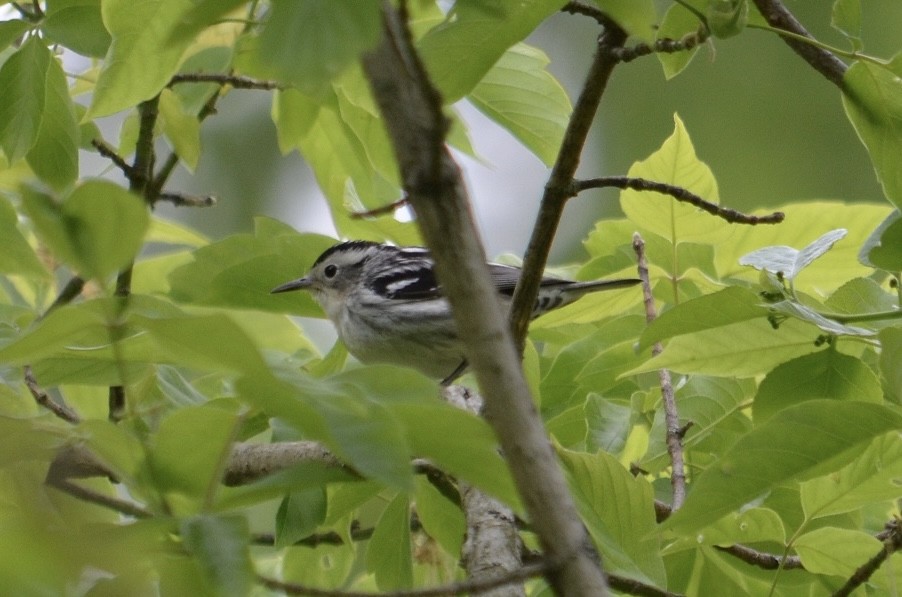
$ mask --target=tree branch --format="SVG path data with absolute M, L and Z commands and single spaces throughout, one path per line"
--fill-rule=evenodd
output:
M 436 272 L 452 307 L 456 326 L 485 400 L 485 417 L 496 432 L 518 488 L 547 558 L 561 566 L 547 575 L 549 583 L 559 594 L 600 596 L 606 594 L 606 584 L 597 557 L 567 489 L 566 484 L 530 396 L 517 351 L 511 337 L 488 274 L 484 251 L 479 241 L 460 171 L 443 142 L 449 123 L 441 111 L 441 101 L 431 85 L 415 51 L 402 16 L 387 2 L 383 2 L 385 37 L 378 47 L 363 57 L 364 68 L 394 148 L 405 189 L 416 211 L 418 224 L 436 262 Z
M 521 556 L 523 546 L 517 526 L 514 512 L 506 505 L 469 484 L 460 482 L 461 499 L 467 526 L 465 540 L 461 552 L 461 560 L 471 580 L 497 577 L 515 571 L 523 566 Z M 470 393 L 464 386 L 455 385 L 442 388 L 442 396 L 446 401 L 459 408 L 480 415 L 483 407 L 483 399 L 477 394 Z M 521 597 L 526 595 L 522 584 L 512 583 L 485 593 L 485 597 Z
M 76 424 L 80 422 L 80 417 L 72 408 L 63 403 L 57 402 L 50 397 L 40 386 L 35 378 L 31 365 L 24 365 L 24 382 L 32 395 L 36 403 L 50 411 L 56 416 L 70 423 Z
M 394 591 L 387 593 L 377 593 L 365 591 L 348 591 L 319 589 L 298 584 L 282 582 L 268 577 L 258 576 L 258 581 L 269 589 L 279 590 L 291 595 L 307 595 L 313 597 L 435 597 L 450 596 L 471 593 L 481 593 L 488 590 L 510 584 L 517 583 L 542 575 L 547 571 L 545 564 L 534 564 L 525 566 L 501 576 L 485 579 L 463 581 L 439 587 L 421 589 Z
M 665 183 L 645 179 L 622 176 L 610 176 L 590 179 L 573 181 L 572 186 L 571 197 L 587 189 L 600 188 L 609 188 L 630 189 L 638 191 L 650 191 L 668 195 L 679 201 L 688 203 L 722 219 L 731 223 L 754 225 L 761 224 L 779 224 L 785 219 L 785 214 L 777 212 L 762 216 L 749 215 L 730 208 L 723 207 L 708 201 L 682 187 Z
M 87 502 L 119 512 L 122 514 L 136 518 L 149 518 L 153 516 L 151 512 L 131 502 L 108 496 L 94 491 L 77 484 L 64 480 L 58 480 L 48 484 L 54 487 L 77 498 Z
M 686 480 L 683 453 L 681 428 L 669 370 L 662 368 L 659 373 L 665 416 L 666 435 L 665 440 L 671 463 L 672 511 L 680 508 L 685 499 L 686 493 Z M 640 235 L 636 232 L 633 237 L 633 247 L 637 256 L 638 266 L 638 273 L 642 283 L 647 324 L 651 324 L 657 317 L 655 305 L 649 280 L 648 264 L 644 249 L 645 245 Z M 660 342 L 656 342 L 652 348 L 652 355 L 656 356 L 662 352 L 663 348 Z
M 707 28 L 702 25 L 697 31 L 689 33 L 677 40 L 666 38 L 657 40 L 651 44 L 642 43 L 629 47 L 614 48 L 613 53 L 620 62 L 627 63 L 641 57 L 656 53 L 675 53 L 688 51 L 704 43 L 710 37 Z
M 210 207 L 216 205 L 218 199 L 214 196 L 202 196 L 188 195 L 181 193 L 166 192 L 157 194 L 157 201 L 163 201 L 168 202 L 177 207 Z
M 170 80 L 167 86 L 172 87 L 179 84 L 186 83 L 213 83 L 223 86 L 227 85 L 237 89 L 249 89 L 266 90 L 285 89 L 285 85 L 276 81 L 255 79 L 250 77 L 225 73 L 181 73 L 173 76 Z
M 511 327 L 518 349 L 524 345 L 533 306 L 545 268 L 552 243 L 567 200 L 572 196 L 574 178 L 587 137 L 608 81 L 618 61 L 613 52 L 617 48 L 622 47 L 627 34 L 617 26 L 607 27 L 598 42 L 595 56 L 567 126 L 560 150 L 544 192 L 534 228 L 524 257 L 522 273 L 513 296 L 510 314 Z
M 887 525 L 887 530 L 883 533 L 883 547 L 877 554 L 856 570 L 844 585 L 840 589 L 833 593 L 833 597 L 846 597 L 867 581 L 893 553 L 902 548 L 902 525 L 899 520 L 892 520 Z
M 844 75 L 848 67 L 832 53 L 826 50 L 783 35 L 784 42 L 810 65 L 830 81 L 842 89 Z M 783 4 L 780 0 L 753 0 L 756 6 L 764 18 L 772 27 L 805 37 L 813 39 L 805 28 Z

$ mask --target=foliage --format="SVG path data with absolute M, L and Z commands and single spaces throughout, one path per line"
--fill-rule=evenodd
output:
M 341 346 L 322 356 L 290 316 L 321 317 L 310 296 L 268 294 L 271 288 L 302 273 L 331 241 L 261 216 L 251 232 L 211 242 L 186 227 L 152 215 L 165 177 L 147 167 L 153 139 L 163 139 L 190 168 L 202 154 L 198 127 L 223 93 L 240 93 L 243 77 L 278 80 L 271 111 L 282 151 L 300 151 L 315 172 L 341 236 L 416 243 L 416 226 L 387 217 L 354 219 L 349 210 L 378 208 L 399 198 L 399 178 L 388 139 L 357 59 L 380 38 L 377 4 L 343 0 L 203 1 L 49 0 L 20 7 L 21 17 L 0 23 L 0 149 L 0 479 L 0 577 L 11 594 L 248 594 L 258 573 L 316 587 L 391 590 L 455 581 L 465 525 L 459 504 L 411 469 L 411 458 L 425 458 L 455 480 L 470 483 L 522 512 L 521 500 L 486 422 L 436 399 L 435 383 L 411 371 L 349 363 Z M 861 54 L 859 1 L 836 0 L 833 24 L 849 41 L 842 103 L 872 160 L 889 204 L 852 206 L 828 200 L 787 203 L 783 225 L 737 226 L 657 192 L 626 190 L 619 195 L 623 218 L 599 221 L 586 239 L 578 279 L 634 275 L 633 231 L 644 238 L 659 319 L 647 326 L 641 293 L 632 289 L 596 294 L 534 322 L 526 364 L 538 405 L 585 523 L 609 573 L 664 589 L 691 594 L 809 595 L 838 588 L 883 547 L 875 535 L 898 513 L 902 452 L 899 208 L 902 204 L 902 66 Z M 570 99 L 547 69 L 546 55 L 523 40 L 564 2 L 458 0 L 447 16 L 430 0 L 409 1 L 410 24 L 425 65 L 448 104 L 465 97 L 547 164 L 555 162 L 571 113 Z M 597 0 L 596 7 L 641 42 L 697 35 L 706 13 L 718 38 L 738 35 L 765 22 L 748 2 L 673 2 L 657 27 L 654 1 Z M 315 440 L 354 470 L 307 462 L 236 488 L 221 484 L 235 442 L 262 443 Z M 719 201 L 716 175 L 698 158 L 683 122 L 675 115 L 674 133 L 651 155 L 637 160 L 628 175 L 681 187 L 716 205 Z M 62 446 L 84 447 L 114 476 L 77 481 L 98 497 L 140 503 L 147 517 L 134 519 L 63 493 L 43 481 Z M 655 523 L 655 499 L 670 504 L 670 466 L 661 393 L 660 368 L 673 372 L 690 491 L 684 506 L 661 525 Z M 94 120 L 124 114 L 119 145 L 103 151 L 134 159 L 129 187 L 79 176 L 79 157 L 100 134 Z M 714 548 L 737 544 L 782 556 L 798 556 L 802 569 L 765 571 Z M 25 371 L 80 418 L 68 423 L 36 404 Z M 901 583 L 899 556 L 868 579 L 868 593 L 885 594 Z M 126 415 L 119 422 L 107 421 L 108 387 L 125 387 Z M 93 58 L 83 73 L 65 72 L 57 49 Z M 688 67 L 693 49 L 661 56 L 668 77 Z M 87 282 L 80 298 L 54 301 L 74 275 Z M 467 137 L 456 128 L 450 142 L 467 151 Z M 222 72 L 220 82 L 190 76 Z M 274 531 L 272 545 L 254 545 Z

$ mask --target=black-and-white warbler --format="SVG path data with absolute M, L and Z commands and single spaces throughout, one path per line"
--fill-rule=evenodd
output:
M 270 292 L 278 293 L 302 289 L 310 290 L 333 324 L 349 352 L 362 362 L 387 362 L 415 368 L 431 377 L 449 379 L 461 371 L 465 362 L 462 342 L 458 339 L 450 307 L 435 276 L 433 262 L 427 249 L 419 247 L 401 247 L 365 241 L 347 241 L 333 246 L 319 256 L 306 276 L 276 287 Z M 638 279 L 581 282 L 544 277 L 532 313 L 533 318 L 571 303 L 590 292 L 627 287 L 639 283 Z M 490 263 L 490 275 L 502 301 L 509 302 L 521 273 L 521 268 Z

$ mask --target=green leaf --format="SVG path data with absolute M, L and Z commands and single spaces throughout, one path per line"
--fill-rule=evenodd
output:
M 902 416 L 895 410 L 877 404 L 826 400 L 813 400 L 784 409 L 778 417 L 774 417 L 757 427 L 741 439 L 720 458 L 695 479 L 686 502 L 664 525 L 680 534 L 687 534 L 702 528 L 761 495 L 780 483 L 824 473 L 826 467 L 838 467 L 854 458 L 862 443 L 902 426 Z
M 250 374 L 265 369 L 266 365 L 253 342 L 244 331 L 225 314 L 218 314 L 206 316 L 169 317 L 161 318 L 135 314 L 131 318 L 137 326 L 148 332 L 168 361 L 184 367 L 205 371 L 227 371 L 231 373 L 243 373 Z
M 572 108 L 568 96 L 557 80 L 546 70 L 549 60 L 542 50 L 520 43 L 507 50 L 470 93 L 469 99 L 478 109 L 509 131 L 548 166 L 552 165 L 557 155 Z
M 862 247 L 859 256 L 859 260 L 866 265 L 883 269 L 892 272 L 902 272 L 902 216 L 899 211 L 893 211 L 874 231 Z
M 737 35 L 743 31 L 748 21 L 748 5 L 747 0 L 711 0 L 708 5 L 707 17 L 709 29 L 715 37 L 724 39 Z
M 613 457 L 601 451 L 595 455 L 558 449 L 558 454 L 573 495 L 583 519 L 605 562 L 606 570 L 658 586 L 666 586 L 665 570 L 659 551 L 651 485 L 642 478 L 635 478 Z
M 101 5 L 104 24 L 112 37 L 112 42 L 97 80 L 92 101 L 86 118 L 95 118 L 112 114 L 133 106 L 158 94 L 177 70 L 182 54 L 191 42 L 191 38 L 170 39 L 172 30 L 192 7 L 194 3 L 181 0 L 147 0 L 140 2 L 129 0 L 104 0 Z
M 170 274 L 171 296 L 177 301 L 197 304 L 281 312 L 289 311 L 298 315 L 317 316 L 322 312 L 307 291 L 274 295 L 269 292 L 278 285 L 303 276 L 316 258 L 336 240 L 319 235 L 299 234 L 287 225 L 272 219 L 260 217 L 255 220 L 254 234 L 236 234 L 194 251 L 194 262 L 178 268 Z
M 79 171 L 78 144 L 79 135 L 74 106 L 70 96 L 66 77 L 59 62 L 51 58 L 46 70 L 44 114 L 34 144 L 26 155 L 28 164 L 41 180 L 58 191 L 66 188 L 77 179 Z
M 294 582 L 308 586 L 328 590 L 338 590 L 344 586 L 355 563 L 357 554 L 355 545 L 318 545 L 314 548 L 303 546 L 297 546 L 283 550 L 281 569 L 283 579 L 287 582 Z
M 387 591 L 410 588 L 413 584 L 412 560 L 409 521 L 409 504 L 406 494 L 398 494 L 389 504 L 380 518 L 369 542 L 366 553 L 366 569 L 375 575 L 376 582 L 380 590 Z
M 820 330 L 799 320 L 787 320 L 776 329 L 763 319 L 756 319 L 678 336 L 670 341 L 663 352 L 638 367 L 624 373 L 624 377 L 665 368 L 682 373 L 696 373 L 719 376 L 747 377 L 765 373 L 782 362 L 819 350 L 815 342 Z
M 312 534 L 325 519 L 327 504 L 325 489 L 321 486 L 292 492 L 285 496 L 279 506 L 276 516 L 276 547 L 282 547 L 291 545 Z
M 44 117 L 47 73 L 52 59 L 50 52 L 37 36 L 30 36 L 17 51 L 5 61 L 0 69 L 0 89 L 5 90 L 0 96 L 0 144 L 10 164 L 24 157 L 35 144 L 42 121 Z
M 4 50 L 14 42 L 22 37 L 23 34 L 31 28 L 30 23 L 22 20 L 13 20 L 0 21 L 0 50 Z
M 748 289 L 738 286 L 732 286 L 712 294 L 703 296 L 683 302 L 664 312 L 648 326 L 642 334 L 639 347 L 642 350 L 655 343 L 675 336 L 719 327 L 739 322 L 765 317 L 769 311 L 761 305 L 761 298 Z
M 896 305 L 896 297 L 882 288 L 877 282 L 869 278 L 855 278 L 850 280 L 834 292 L 825 303 L 826 307 L 839 313 L 850 314 L 862 314 L 894 310 Z
M 49 39 L 85 56 L 100 58 L 104 57 L 111 43 L 111 37 L 104 26 L 101 13 L 101 0 L 47 0 L 46 16 L 42 23 L 42 28 Z
M 823 574 L 848 578 L 885 547 L 878 539 L 864 532 L 855 530 L 825 527 L 807 533 L 797 538 L 793 544 L 806 570 L 814 574 Z
M 517 509 L 521 508 L 514 482 L 504 461 L 498 453 L 497 442 L 491 429 L 482 419 L 438 401 L 430 393 L 423 396 L 433 403 L 423 401 L 419 404 L 407 403 L 386 403 L 385 406 L 391 414 L 403 424 L 405 436 L 413 453 L 428 458 L 450 474 L 459 477 Z
M 235 437 L 239 420 L 235 413 L 216 405 L 207 405 L 187 407 L 173 411 L 163 419 L 153 440 L 150 457 L 155 484 L 167 495 L 170 506 L 176 509 L 175 514 L 193 514 L 201 511 L 214 500 L 215 494 L 210 493 L 220 486 L 224 463 L 231 453 L 231 444 Z
M 586 443 L 587 450 L 593 452 L 601 450 L 610 454 L 619 454 L 624 448 L 631 429 L 633 411 L 631 407 L 622 405 L 610 400 L 606 400 L 597 394 L 589 394 L 584 409 L 585 424 L 587 428 Z
M 670 553 L 683 549 L 695 549 L 700 544 L 704 545 L 728 547 L 740 543 L 746 545 L 767 541 L 785 544 L 786 540 L 786 535 L 783 521 L 775 511 L 768 508 L 757 507 L 729 514 L 705 529 L 703 533 L 693 536 L 681 537 L 667 548 Z
M 300 2 L 289 0 L 275 0 L 260 41 L 260 50 L 268 68 L 277 79 L 287 82 L 305 93 L 316 96 L 326 92 L 332 79 L 357 60 L 360 55 L 374 46 L 381 36 L 380 6 L 376 3 L 351 0 L 307 0 Z
M 701 212 L 698 208 L 678 201 L 667 195 L 648 191 L 641 192 L 627 189 L 621 192 L 620 204 L 628 219 L 643 230 L 648 230 L 666 239 L 674 245 L 684 242 L 716 243 L 725 239 L 732 230 L 731 226 L 722 220 Z M 719 203 L 717 184 L 709 167 L 697 158 L 692 142 L 679 116 L 674 114 L 675 128 L 673 133 L 660 148 L 645 160 L 632 164 L 627 176 L 680 186 L 713 203 Z M 669 272 L 677 271 L 677 263 L 663 265 Z
M 250 593 L 255 576 L 250 557 L 248 546 L 250 535 L 246 519 L 242 516 L 205 516 L 184 519 L 180 524 L 180 532 L 186 548 L 199 563 L 207 582 L 216 595 L 242 597 Z
M 801 250 L 783 245 L 766 247 L 755 251 L 740 258 L 739 263 L 776 274 L 782 274 L 787 280 L 793 280 L 798 274 L 815 260 L 829 251 L 835 243 L 844 238 L 849 232 L 845 229 L 835 229 L 824 234 Z
M 669 39 L 682 39 L 685 35 L 697 32 L 701 24 L 698 16 L 679 3 L 673 3 L 667 10 L 656 35 L 656 40 Z M 697 45 L 690 50 L 670 53 L 660 52 L 655 54 L 662 65 L 665 75 L 668 80 L 676 76 L 685 69 L 697 53 L 699 49 Z M 708 2 L 701 0 L 689 3 L 702 12 Z
M 843 104 L 847 115 L 867 149 L 886 196 L 897 208 L 902 206 L 902 172 L 897 166 L 902 157 L 902 82 L 898 75 L 902 58 L 897 58 L 886 67 L 868 62 L 855 62 L 845 73 L 843 83 Z
M 446 552 L 456 557 L 460 554 L 467 528 L 465 518 L 459 505 L 452 503 L 449 498 L 445 496 L 431 483 L 420 475 L 415 481 L 416 485 L 415 503 L 417 515 L 426 532 L 439 543 Z
M 707 454 L 720 455 L 751 429 L 751 422 L 742 409 L 754 393 L 754 384 L 727 378 L 708 377 L 695 375 L 677 390 L 676 397 L 679 407 L 679 421 L 681 425 L 692 423 L 683 437 L 683 447 L 696 455 Z M 663 410 L 659 407 L 655 412 L 653 423 L 650 431 L 647 451 L 641 462 L 643 468 L 652 472 L 658 472 L 670 466 L 670 458 L 666 443 L 667 428 Z
M 862 48 L 861 31 L 861 9 L 860 0 L 834 0 L 831 17 L 831 25 L 849 39 L 854 49 L 858 50 Z
M 18 217 L 15 210 L 5 197 L 0 197 L 0 272 L 11 274 L 18 274 L 45 279 L 48 275 L 48 271 L 41 263 L 36 254 L 18 228 Z
M 564 3 L 560 0 L 500 0 L 490 3 L 479 0 L 460 0 L 455 3 L 443 22 L 426 33 L 418 42 L 418 50 L 434 83 L 441 93 L 446 104 L 451 104 L 468 94 L 510 47 L 526 38 L 542 21 L 562 7 Z M 465 49 L 468 60 L 460 60 L 461 53 Z
M 831 348 L 800 357 L 780 365 L 768 374 L 760 384 L 753 406 L 753 414 L 757 425 L 786 408 L 810 400 L 819 399 L 842 400 L 881 403 L 883 395 L 878 379 L 867 365 L 860 360 Z
M 58 205 L 50 196 L 27 188 L 23 198 L 24 208 L 43 240 L 60 259 L 68 263 L 86 277 L 103 280 L 129 263 L 141 248 L 149 220 L 147 208 L 139 198 L 115 184 L 99 180 L 91 180 L 81 184 Z
M 801 502 L 807 519 L 815 519 L 856 510 L 866 505 L 895 500 L 899 495 L 899 480 L 902 476 L 902 438 L 895 432 L 878 438 L 851 463 L 834 473 L 805 482 L 801 486 Z
M 171 90 L 163 90 L 160 95 L 159 111 L 160 123 L 163 132 L 172 144 L 175 152 L 189 171 L 193 172 L 197 165 L 201 152 L 200 123 L 195 114 L 188 113 L 183 107 L 178 97 Z
M 902 328 L 890 327 L 880 331 L 878 335 L 881 347 L 879 359 L 879 368 L 885 389 L 889 398 L 898 404 L 902 402 L 902 367 L 897 366 L 902 360 Z
M 603 13 L 613 20 L 629 34 L 645 42 L 651 42 L 654 38 L 654 27 L 657 23 L 657 17 L 654 2 L 650 0 L 594 0 Z

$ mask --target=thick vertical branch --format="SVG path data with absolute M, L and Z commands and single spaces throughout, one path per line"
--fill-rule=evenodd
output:
M 139 133 L 136 145 L 135 157 L 129 176 L 129 190 L 138 195 L 148 199 L 145 195 L 152 174 L 155 156 L 154 149 L 154 129 L 158 115 L 159 95 L 140 104 L 139 108 L 140 120 Z M 115 385 L 109 387 L 108 404 L 108 418 L 113 422 L 121 420 L 125 413 L 125 390 L 123 385 Z M 123 300 L 122 309 L 124 309 L 124 302 L 130 294 L 133 268 L 133 263 L 129 263 L 119 274 L 116 281 L 115 295 Z M 152 205 L 153 201 L 149 200 L 147 205 Z M 112 338 L 114 343 L 119 339 Z
M 573 195 L 573 181 L 587 137 L 608 81 L 618 61 L 612 50 L 622 47 L 626 39 L 626 33 L 614 24 L 609 24 L 600 38 L 584 87 L 578 98 L 566 130 L 557 159 L 545 188 L 535 226 L 524 257 L 523 272 L 514 293 L 510 315 L 511 324 L 518 347 L 522 347 L 525 340 L 533 305 L 537 297 L 539 286 L 547 261 L 551 246 L 567 200 Z
M 413 48 L 404 20 L 388 2 L 383 2 L 385 37 L 378 47 L 364 57 L 364 67 L 397 156 L 403 180 L 424 237 L 435 259 L 437 273 L 453 309 L 456 325 L 484 397 L 486 418 L 497 434 L 532 523 L 553 570 L 546 575 L 557 594 L 599 597 L 608 591 L 598 559 L 567 490 L 566 483 L 532 401 L 516 349 L 485 264 L 485 256 L 476 231 L 460 171 L 443 143 L 447 125 L 439 101 Z
M 466 539 L 462 548 L 461 559 L 470 579 L 479 580 L 503 576 L 522 568 L 522 544 L 517 527 L 514 512 L 507 506 L 473 486 L 460 480 L 459 485 L 463 508 L 467 523 Z M 445 400 L 461 409 L 481 414 L 484 403 L 480 395 L 470 392 L 462 386 L 455 385 L 441 389 Z M 513 583 L 486 592 L 483 597 L 525 597 L 524 585 Z

